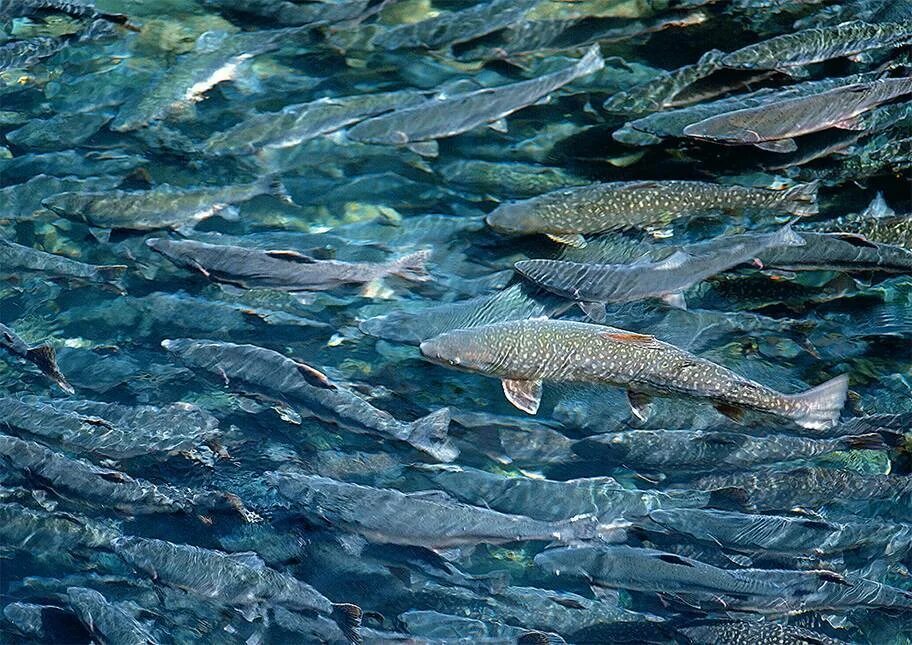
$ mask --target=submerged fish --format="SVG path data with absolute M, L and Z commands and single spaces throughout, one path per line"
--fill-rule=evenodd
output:
M 514 268 L 524 276 L 557 295 L 577 301 L 594 320 L 602 321 L 605 317 L 605 302 L 631 302 L 648 298 L 660 298 L 669 305 L 685 308 L 684 291 L 691 286 L 728 269 L 756 258 L 771 247 L 805 245 L 804 239 L 787 226 L 776 233 L 729 236 L 710 242 L 715 249 L 703 253 L 701 244 L 685 247 L 660 262 L 638 261 L 627 264 L 594 264 L 539 259 L 518 261 Z
M 487 216 L 486 221 L 495 230 L 513 234 L 541 233 L 559 242 L 579 247 L 587 245 L 584 236 L 631 228 L 659 227 L 679 217 L 720 212 L 726 213 L 747 211 L 776 212 L 782 210 L 801 216 L 817 213 L 816 184 L 801 184 L 782 190 L 723 185 L 694 181 L 673 181 L 600 182 L 586 187 L 559 190 L 527 200 L 501 205 Z
M 368 143 L 409 146 L 424 154 L 436 155 L 435 139 L 456 135 L 487 123 L 503 128 L 500 124 L 503 118 L 522 108 L 535 103 L 552 92 L 580 77 L 602 68 L 604 64 L 598 46 L 593 46 L 579 62 L 570 68 L 537 78 L 508 85 L 434 98 L 417 106 L 399 110 L 363 121 L 349 130 L 348 135 L 352 140 Z
M 912 42 L 912 26 L 905 22 L 875 24 L 857 21 L 831 26 L 812 28 L 781 35 L 747 46 L 725 55 L 720 61 L 725 67 L 741 69 L 763 69 L 782 70 L 790 67 L 806 65 L 834 58 L 856 55 L 867 50 L 898 46 Z
M 101 228 L 143 231 L 172 228 L 177 229 L 188 229 L 205 219 L 217 215 L 227 219 L 237 219 L 237 212 L 233 205 L 264 195 L 272 195 L 283 202 L 292 203 L 282 183 L 270 176 L 252 183 L 219 187 L 178 188 L 165 184 L 149 190 L 137 191 L 116 190 L 103 192 L 65 192 L 45 198 L 41 204 L 61 216 Z
M 341 529 L 357 533 L 375 542 L 419 546 L 436 549 L 482 544 L 500 544 L 519 541 L 550 541 L 571 542 L 610 536 L 615 529 L 610 525 L 600 524 L 593 516 L 582 516 L 559 522 L 547 522 L 461 503 L 440 491 L 405 493 L 392 489 L 375 488 L 342 482 L 322 477 L 284 472 L 271 472 L 266 475 L 268 481 L 291 506 L 292 510 L 318 521 L 328 521 Z
M 30 270 L 53 275 L 54 277 L 71 278 L 96 283 L 116 285 L 127 269 L 125 265 L 91 265 L 62 256 L 51 254 L 18 244 L 9 240 L 0 239 L 0 271 L 15 270 Z
M 292 292 L 329 290 L 352 284 L 366 284 L 392 275 L 412 282 L 423 282 L 431 279 L 425 268 L 430 251 L 419 251 L 385 263 L 353 263 L 330 260 L 321 260 L 290 250 L 263 250 L 227 245 L 217 245 L 187 240 L 173 240 L 155 238 L 147 240 L 147 245 L 179 266 L 197 271 L 212 281 L 248 289 L 267 288 Z
M 69 394 L 73 394 L 75 391 L 58 368 L 56 358 L 56 353 L 53 347 L 48 344 L 30 346 L 11 329 L 0 323 L 0 347 L 13 355 L 32 363 L 46 376 L 55 382 L 62 389 Z
M 799 249 L 791 249 L 783 247 L 770 248 L 762 252 L 759 257 L 766 266 L 796 271 L 803 270 L 831 270 L 897 273 L 912 273 L 912 250 L 888 244 L 880 244 L 868 240 L 863 236 L 851 233 L 815 233 L 802 231 L 798 234 L 806 243 Z
M 92 636 L 100 642 L 112 643 L 116 642 L 140 645 L 154 645 L 158 642 L 144 626 L 124 608 L 108 601 L 101 593 L 93 589 L 81 587 L 68 587 L 67 592 L 68 602 L 82 623 Z
M 721 622 L 709 622 L 678 628 L 679 632 L 685 636 L 692 645 L 717 645 L 723 643 L 727 645 L 777 645 L 787 643 L 791 645 L 841 645 L 844 641 L 828 637 L 827 635 L 797 626 L 763 621 L 725 621 Z
M 815 228 L 826 231 L 847 233 L 858 235 L 871 242 L 878 244 L 889 244 L 898 246 L 912 251 L 912 214 L 899 214 L 889 207 L 879 192 L 866 209 L 860 213 L 841 217 L 832 221 L 821 222 Z
M 834 127 L 848 130 L 864 128 L 863 122 L 856 118 L 881 104 L 912 93 L 912 77 L 882 79 L 866 83 L 857 83 L 817 94 L 784 100 L 759 107 L 741 109 L 711 117 L 686 126 L 683 131 L 684 136 L 720 143 L 733 144 L 748 144 L 773 152 L 794 152 L 798 147 L 793 138 Z
M 803 393 L 787 395 L 740 376 L 724 367 L 646 335 L 604 326 L 568 321 L 538 319 L 494 324 L 470 330 L 454 330 L 423 342 L 420 347 L 422 354 L 432 362 L 500 378 L 507 398 L 513 405 L 531 414 L 537 411 L 540 403 L 543 381 L 604 383 L 626 388 L 632 412 L 637 418 L 646 419 L 650 396 L 684 396 L 707 399 L 723 414 L 739 420 L 746 408 L 791 420 L 802 427 L 826 428 L 836 424 L 847 393 L 848 376 L 842 375 Z
M 271 350 L 260 347 L 205 340 L 179 339 L 162 341 L 162 346 L 188 364 L 211 372 L 228 382 L 239 381 L 264 391 L 269 396 L 287 401 L 322 420 L 337 424 L 349 430 L 402 441 L 443 461 L 453 461 L 459 451 L 448 443 L 446 435 L 450 419 L 449 410 L 444 408 L 411 423 L 400 421 L 387 412 L 376 408 L 353 391 L 330 381 L 326 376 L 314 368 Z

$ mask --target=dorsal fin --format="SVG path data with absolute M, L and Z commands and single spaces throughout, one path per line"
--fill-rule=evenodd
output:
M 619 330 L 613 331 L 605 331 L 600 334 L 604 337 L 614 341 L 623 342 L 647 344 L 654 342 L 656 339 L 654 336 Z
M 319 261 L 314 258 L 292 250 L 268 250 L 264 252 L 270 257 L 277 259 L 292 261 L 301 263 L 312 264 Z

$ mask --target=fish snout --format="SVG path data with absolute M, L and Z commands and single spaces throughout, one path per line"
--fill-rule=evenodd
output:
M 461 361 L 458 355 L 446 351 L 446 344 L 439 338 L 434 338 L 420 342 L 419 349 L 424 357 L 433 362 L 453 366 L 459 366 Z

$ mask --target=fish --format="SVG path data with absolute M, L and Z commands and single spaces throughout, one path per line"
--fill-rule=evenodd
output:
M 574 445 L 574 450 L 579 454 L 600 463 L 619 463 L 634 470 L 652 472 L 737 471 L 765 464 L 809 459 L 834 452 L 850 450 L 886 450 L 887 446 L 880 435 L 875 433 L 826 439 L 816 439 L 779 435 L 757 438 L 731 432 L 673 431 L 632 430 L 627 432 L 610 433 L 585 439 Z
M 49 344 L 30 346 L 10 328 L 0 323 L 0 345 L 5 351 L 34 365 L 48 378 L 58 385 L 66 394 L 74 394 L 75 390 L 58 368 L 55 349 Z
M 296 408 L 327 422 L 334 423 L 351 431 L 399 440 L 442 461 L 454 461 L 459 451 L 446 440 L 450 418 L 449 410 L 444 408 L 411 423 L 400 421 L 387 412 L 377 408 L 348 388 L 334 383 L 325 375 L 312 367 L 271 350 L 253 345 L 240 345 L 218 341 L 185 339 L 166 339 L 161 346 L 191 366 L 211 372 L 227 382 L 238 381 L 262 390 L 269 396 L 289 402 Z
M 120 281 L 127 269 L 127 265 L 94 265 L 81 262 L 62 256 L 44 252 L 0 238 L 0 271 L 33 271 L 59 278 L 71 279 L 91 283 L 111 285 L 120 288 Z
M 912 549 L 912 524 L 879 521 L 867 518 L 863 521 L 831 521 L 822 518 L 763 514 L 751 514 L 711 509 L 661 508 L 649 512 L 649 520 L 665 530 L 679 533 L 704 542 L 722 545 L 726 548 L 748 553 L 759 553 L 830 556 L 848 551 L 859 553 L 870 553 L 877 557 L 901 558 Z
M 695 645 L 715 645 L 719 643 L 730 645 L 764 645 L 776 643 L 791 643 L 795 645 L 838 645 L 844 642 L 821 633 L 793 625 L 785 625 L 771 622 L 741 621 L 713 621 L 681 627 L 677 630 Z
M 864 126 L 856 118 L 881 104 L 912 93 L 912 77 L 882 79 L 865 83 L 852 84 L 816 94 L 788 99 L 759 107 L 741 109 L 713 116 L 686 126 L 682 132 L 685 136 L 701 140 L 734 145 L 747 144 L 772 152 L 788 153 L 797 150 L 796 137 L 831 128 L 853 130 Z
M 908 214 L 899 214 L 889 207 L 882 193 L 878 193 L 869 205 L 860 213 L 847 215 L 834 220 L 821 222 L 815 227 L 817 231 L 854 234 L 876 244 L 888 244 L 901 247 L 912 251 L 912 217 Z
M 136 27 L 129 24 L 129 17 L 125 15 L 100 11 L 90 2 L 67 0 L 3 0 L 0 4 L 0 17 L 8 18 L 36 16 L 48 12 L 57 12 L 73 17 L 93 20 L 101 19 L 118 24 L 129 29 L 139 31 Z
M 557 645 L 567 642 L 556 634 L 548 635 L 490 620 L 485 621 L 445 614 L 433 611 L 412 610 L 399 615 L 398 620 L 404 627 L 408 634 L 422 637 L 433 638 L 442 633 L 472 634 L 476 640 L 502 640 L 506 642 L 531 642 L 534 637 L 540 642 Z
M 384 263 L 354 263 L 331 260 L 320 260 L 292 250 L 261 250 L 229 245 L 218 245 L 188 240 L 171 240 L 151 237 L 145 244 L 179 266 L 199 272 L 212 281 L 248 289 L 265 288 L 291 292 L 322 291 L 336 289 L 346 285 L 365 285 L 390 276 L 413 282 L 425 282 L 432 279 L 424 267 L 431 253 L 426 250 L 418 251 Z
M 238 214 L 233 205 L 250 200 L 262 195 L 270 195 L 285 203 L 291 203 L 291 199 L 281 182 L 274 177 L 268 176 L 251 183 L 231 186 L 179 188 L 164 184 L 151 189 L 134 191 L 116 190 L 101 192 L 66 192 L 50 196 L 42 200 L 42 206 L 63 217 L 99 228 L 144 231 L 165 229 L 188 230 L 203 220 L 216 215 L 229 220 L 238 220 Z
M 912 28 L 905 22 L 884 22 L 877 24 L 860 21 L 851 21 L 832 26 L 815 27 L 781 35 L 746 46 L 725 55 L 720 59 L 723 66 L 736 69 L 764 69 L 786 71 L 793 67 L 803 66 L 836 58 L 854 56 L 868 50 L 902 46 L 912 41 Z
M 249 621 L 264 614 L 269 607 L 278 606 L 286 609 L 327 619 L 333 616 L 339 620 L 336 639 L 359 642 L 357 635 L 362 612 L 355 604 L 335 604 L 314 588 L 290 575 L 270 568 L 253 552 L 230 554 L 211 549 L 147 538 L 125 536 L 113 540 L 112 550 L 127 563 L 162 584 L 238 609 Z
M 787 395 L 740 376 L 726 368 L 647 335 L 605 326 L 570 321 L 537 319 L 493 324 L 471 330 L 454 330 L 423 342 L 419 349 L 427 360 L 454 368 L 501 378 L 505 396 L 515 407 L 534 415 L 540 404 L 543 381 L 602 383 L 626 388 L 632 413 L 641 420 L 646 419 L 650 396 L 681 396 L 707 399 L 722 413 L 737 420 L 748 409 L 774 415 L 806 428 L 829 428 L 836 424 L 847 394 L 848 376 L 841 375 L 805 392 Z
M 362 121 L 347 131 L 347 137 L 358 142 L 412 147 L 414 151 L 427 156 L 436 156 L 436 139 L 452 136 L 486 124 L 501 128 L 504 117 L 543 98 L 552 92 L 580 77 L 601 69 L 604 65 L 598 46 L 592 46 L 575 66 L 537 78 L 502 86 L 436 97 L 414 107 L 402 109 Z
M 547 522 L 461 503 L 439 491 L 404 493 L 394 489 L 382 489 L 347 483 L 313 475 L 274 471 L 266 474 L 267 481 L 290 506 L 290 510 L 318 522 L 327 521 L 340 529 L 356 533 L 374 542 L 392 544 L 421 546 L 441 550 L 481 544 L 501 544 L 520 541 L 548 541 L 571 542 L 608 537 L 617 530 L 613 526 L 601 523 L 591 516 L 576 517 L 562 522 Z
M 50 118 L 33 120 L 21 127 L 5 134 L 7 141 L 23 149 L 38 150 L 47 150 L 70 149 L 86 142 L 93 136 L 113 117 L 110 113 L 88 113 L 60 114 Z
M 656 230 L 680 217 L 714 213 L 786 211 L 797 216 L 807 216 L 817 213 L 816 195 L 817 183 L 799 184 L 785 190 L 720 185 L 706 182 L 669 180 L 597 183 L 578 188 L 563 189 L 526 200 L 501 204 L 487 215 L 486 222 L 494 230 L 509 234 L 544 234 L 554 241 L 574 247 L 585 247 L 587 243 L 585 236 L 634 228 Z
M 0 44 L 0 73 L 9 70 L 28 69 L 41 61 L 54 55 L 68 46 L 70 39 L 66 38 L 47 36 L 40 36 L 25 40 L 15 40 Z
M 42 559 L 47 558 L 51 560 L 70 557 L 71 554 L 84 556 L 94 549 L 107 548 L 115 537 L 121 533 L 111 524 L 68 513 L 55 512 L 28 508 L 18 503 L 0 503 L 0 534 L 3 540 L 4 548 L 30 553 Z
M 783 246 L 803 246 L 807 243 L 787 225 L 776 233 L 727 236 L 712 241 L 710 250 L 704 251 L 705 245 L 697 244 L 681 249 L 659 262 L 651 262 L 646 258 L 627 264 L 594 264 L 541 259 L 523 260 L 516 263 L 515 268 L 520 274 L 551 292 L 566 298 L 576 300 L 590 317 L 598 321 L 605 320 L 605 302 L 631 302 L 648 298 L 658 298 L 670 306 L 685 308 L 684 292 L 693 285 L 724 271 L 757 258 L 768 249 Z
M 482 197 L 489 196 L 499 199 L 506 198 L 518 199 L 532 197 L 559 189 L 586 185 L 590 181 L 557 167 L 517 162 L 498 163 L 474 159 L 462 159 L 445 164 L 439 169 L 440 175 L 447 183 Z
M 141 645 L 154 645 L 159 642 L 126 608 L 110 602 L 97 590 L 81 587 L 68 587 L 66 591 L 69 605 L 90 634 L 101 642 L 117 642 Z
M 759 258 L 765 266 L 792 271 L 817 270 L 830 270 L 856 272 L 912 273 L 912 250 L 894 245 L 873 242 L 858 234 L 852 233 L 817 233 L 800 231 L 798 235 L 806 242 L 798 253 L 783 246 L 766 249 L 759 254 Z

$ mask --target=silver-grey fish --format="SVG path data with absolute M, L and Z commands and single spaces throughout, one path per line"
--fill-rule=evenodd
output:
M 70 278 L 96 283 L 117 285 L 118 281 L 125 272 L 127 267 L 123 265 L 91 265 L 62 256 L 51 254 L 18 244 L 4 239 L 0 239 L 0 271 L 21 271 L 28 270 L 49 274 L 55 277 Z
M 760 255 L 760 260 L 767 266 L 795 271 L 806 270 L 831 270 L 897 273 L 912 273 L 912 250 L 888 244 L 881 244 L 870 241 L 860 235 L 852 233 L 815 233 L 802 231 L 799 235 L 805 241 L 805 245 L 799 248 L 778 247 L 765 249 Z
M 133 645 L 156 645 L 158 641 L 127 609 L 109 601 L 98 591 L 83 587 L 68 587 L 67 594 L 69 605 L 84 626 L 94 638 L 103 643 L 121 643 Z
M 364 263 L 321 260 L 290 250 L 262 250 L 229 245 L 216 245 L 188 240 L 173 240 L 155 238 L 147 240 L 147 245 L 179 266 L 199 272 L 211 280 L 248 289 L 267 288 L 291 292 L 332 290 L 346 285 L 366 284 L 392 275 L 412 282 L 423 282 L 431 279 L 424 266 L 431 252 L 426 250 L 415 252 L 385 263 Z
M 239 215 L 233 205 L 264 195 L 272 195 L 286 203 L 292 202 L 281 182 L 271 177 L 265 177 L 252 183 L 232 186 L 212 187 L 178 188 L 164 184 L 148 190 L 132 191 L 115 190 L 104 192 L 65 192 L 45 198 L 42 202 L 43 206 L 64 217 L 100 228 L 134 230 L 140 231 L 163 229 L 189 229 L 202 220 L 217 215 L 225 219 L 236 220 Z
M 489 214 L 485 221 L 496 230 L 513 234 L 544 234 L 556 241 L 578 247 L 587 245 L 584 236 L 631 228 L 659 227 L 679 217 L 718 212 L 736 212 L 749 211 L 772 212 L 785 211 L 800 216 L 816 214 L 816 184 L 800 184 L 784 190 L 722 185 L 696 181 L 670 180 L 598 183 L 583 187 L 559 190 L 527 200 L 503 204 Z
M 538 101 L 552 92 L 580 77 L 602 68 L 604 64 L 598 46 L 593 46 L 573 67 L 536 78 L 498 87 L 434 98 L 415 107 L 399 110 L 363 121 L 347 131 L 350 139 L 361 142 L 404 146 L 411 145 L 424 154 L 437 154 L 433 146 L 416 145 L 455 135 L 485 124 L 491 124 L 503 128 L 498 122 L 511 113 Z
M 863 128 L 864 124 L 857 117 L 881 104 L 912 93 L 912 77 L 882 79 L 866 83 L 853 84 L 817 94 L 789 99 L 760 107 L 747 108 L 717 115 L 686 126 L 682 132 L 685 136 L 713 142 L 731 144 L 748 144 L 773 152 L 794 152 L 798 147 L 793 138 L 834 127 L 849 130 Z
M 726 67 L 740 69 L 760 69 L 781 70 L 841 57 L 852 56 L 871 49 L 879 49 L 898 46 L 912 42 L 912 26 L 906 22 L 872 24 L 860 21 L 852 21 L 833 26 L 817 27 L 777 36 L 742 48 L 725 55 L 720 61 Z
M 383 543 L 421 546 L 433 549 L 440 549 L 479 544 L 500 544 L 518 541 L 548 541 L 571 542 L 610 536 L 617 531 L 613 525 L 600 523 L 592 516 L 576 517 L 562 522 L 547 522 L 461 503 L 439 491 L 404 493 L 394 489 L 376 488 L 342 482 L 318 476 L 286 472 L 271 472 L 266 475 L 267 480 L 290 505 L 292 510 L 318 521 L 328 521 L 340 529 L 357 533 L 372 541 Z
M 610 327 L 570 321 L 538 319 L 500 323 L 468 330 L 454 330 L 423 342 L 420 346 L 422 354 L 432 362 L 500 378 L 507 398 L 513 405 L 533 415 L 539 408 L 543 381 L 602 383 L 626 388 L 633 415 L 646 419 L 650 396 L 685 396 L 707 399 L 723 414 L 739 419 L 746 408 L 788 419 L 803 427 L 826 428 L 836 424 L 847 394 L 848 376 L 842 375 L 803 393 L 787 395 L 740 376 L 724 367 L 649 336 Z
M 712 241 L 713 250 L 703 252 L 700 244 L 685 247 L 660 262 L 638 261 L 627 264 L 593 264 L 542 259 L 524 260 L 516 263 L 514 268 L 524 276 L 557 295 L 578 301 L 593 319 L 601 321 L 605 318 L 604 302 L 631 302 L 648 298 L 660 298 L 669 305 L 685 308 L 684 291 L 691 286 L 726 270 L 759 257 L 761 253 L 772 247 L 785 246 L 804 246 L 804 239 L 787 226 L 777 232 L 770 234 L 749 234 L 724 237 Z
M 62 389 L 69 394 L 73 394 L 74 390 L 60 371 L 57 365 L 55 349 L 50 345 L 46 344 L 30 346 L 10 328 L 0 323 L 0 347 L 13 355 L 32 363 L 46 376 L 55 382 Z

